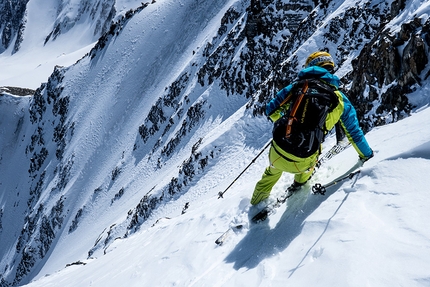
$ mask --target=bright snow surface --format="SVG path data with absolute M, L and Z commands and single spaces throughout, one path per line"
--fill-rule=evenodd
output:
M 273 215 L 265 222 L 255 225 L 248 225 L 248 214 L 256 211 L 250 208 L 249 202 L 253 188 L 267 164 L 266 152 L 249 169 L 225 194 L 224 199 L 218 199 L 216 194 L 225 187 L 219 186 L 209 188 L 208 195 L 194 201 L 188 212 L 168 219 L 163 217 L 155 224 L 126 239 L 116 240 L 106 251 L 106 255 L 87 260 L 82 258 L 86 265 L 74 265 L 33 282 L 29 286 L 252 286 L 430 286 L 430 230 L 427 225 L 430 212 L 428 177 L 430 169 L 430 132 L 426 127 L 430 121 L 430 108 L 425 108 L 398 122 L 374 129 L 366 136 L 376 156 L 365 164 L 356 182 L 348 181 L 329 189 L 325 196 L 310 194 L 308 187 L 292 197 Z M 357 156 L 353 148 L 349 148 L 321 167 L 311 181 L 322 183 L 353 164 Z M 224 245 L 218 246 L 213 242 L 233 223 L 244 223 L 245 227 L 239 232 L 230 234 Z M 274 188 L 273 196 L 279 195 L 293 179 L 286 173 Z M 225 175 L 228 166 L 219 166 L 212 172 Z M 196 187 L 208 185 L 201 181 Z M 334 139 L 328 138 L 327 146 Z
M 325 196 L 310 194 L 309 187 L 293 196 L 266 222 L 250 227 L 247 216 L 263 206 L 250 209 L 249 201 L 255 185 L 268 163 L 266 150 L 232 186 L 220 200 L 217 193 L 223 191 L 261 150 L 269 139 L 270 125 L 264 119 L 251 117 L 244 107 L 220 116 L 221 107 L 233 105 L 216 104 L 218 90 L 200 91 L 203 97 L 213 101 L 212 122 L 199 129 L 200 136 L 205 137 L 201 148 L 219 146 L 226 150 L 205 175 L 177 200 L 160 207 L 138 232 L 125 239 L 118 239 L 103 252 L 98 252 L 89 260 L 85 255 L 97 237 L 95 225 L 100 232 L 114 222 L 121 222 L 130 206 L 134 207 L 153 184 L 133 179 L 141 170 L 139 165 L 129 173 L 124 173 L 122 181 L 130 184 L 130 196 L 122 208 L 92 202 L 94 209 L 73 234 L 61 237 L 46 264 L 30 286 L 300 286 L 430 286 L 430 231 L 428 227 L 430 203 L 426 176 L 430 173 L 430 111 L 426 103 L 426 85 L 409 98 L 423 107 L 402 121 L 373 129 L 366 136 L 376 156 L 365 164 L 357 181 L 347 181 L 329 190 Z M 138 15 L 104 56 L 107 60 L 94 63 L 91 71 L 87 72 L 85 62 L 70 69 L 67 75 L 77 83 L 67 82 L 66 92 L 75 96 L 81 92 L 84 96 L 78 99 L 87 103 L 72 109 L 79 141 L 71 144 L 78 152 L 76 161 L 90 158 L 71 191 L 93 191 L 96 180 L 111 171 L 111 162 L 118 161 L 118 156 L 125 148 L 133 146 L 144 108 L 149 109 L 150 103 L 140 99 L 137 86 L 153 81 L 158 83 L 162 78 L 169 84 L 191 60 L 194 50 L 198 51 L 210 33 L 202 33 L 195 37 L 199 29 L 215 32 L 223 13 L 207 6 L 202 16 L 188 26 L 181 42 L 175 35 L 182 35 L 179 23 L 170 21 L 178 11 L 184 14 L 181 1 L 159 1 L 160 6 L 149 7 L 158 16 L 151 20 Z M 0 80 L 1 85 L 14 85 L 35 88 L 45 81 L 55 63 L 68 66 L 89 50 L 88 46 L 69 58 L 66 63 L 51 61 L 49 48 L 27 57 L 25 48 L 17 57 L 0 58 L 3 67 Z M 350 147 L 320 168 L 309 184 L 326 181 L 352 166 L 358 155 Z M 13 107 L 16 111 L 13 115 L 2 109 L 2 123 L 15 123 L 14 116 L 22 116 L 29 100 L 3 97 L 3 102 L 10 101 L 4 109 Z M 222 247 L 213 243 L 231 225 L 239 223 L 245 226 L 239 233 L 231 233 Z M 271 200 L 284 191 L 292 181 L 292 175 L 285 174 L 273 190 Z M 3 124 L 1 144 L 6 152 L 15 148 L 6 144 L 14 136 L 9 125 Z M 138 67 L 158 62 L 159 57 L 172 57 L 161 67 L 145 70 L 144 77 Z M 188 154 L 171 161 L 172 170 L 181 164 Z M 181 216 L 181 209 L 187 201 L 191 203 L 187 212 Z M 324 147 L 329 148 L 335 139 L 328 138 Z M 36 71 L 41 67 L 49 67 L 41 76 Z M 55 57 L 62 57 L 63 51 L 55 48 Z M 169 53 L 173 51 L 186 51 L 179 57 Z M 156 89 L 152 87 L 145 88 L 145 95 Z M 87 264 L 65 265 L 79 261 Z M 157 173 L 143 176 L 157 178 Z M 118 53 L 124 61 L 118 64 Z M 38 66 L 48 60 L 50 65 Z M 145 40 L 157 46 L 147 46 Z M 234 106 L 243 105 L 238 99 Z M 93 215 L 94 227 L 89 223 Z M 163 6 L 170 14 L 160 10 Z M 113 102 L 116 109 L 109 110 Z M 162 91 L 152 97 L 157 98 Z

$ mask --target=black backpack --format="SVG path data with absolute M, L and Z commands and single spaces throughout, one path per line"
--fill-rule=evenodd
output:
M 296 82 L 288 96 L 281 106 L 290 103 L 282 118 L 275 122 L 273 133 L 273 139 L 280 148 L 289 153 L 301 158 L 309 157 L 317 151 L 322 143 L 327 132 L 325 123 L 328 113 L 332 111 L 338 105 L 339 101 L 337 96 L 334 92 L 336 88 L 318 79 L 307 79 Z

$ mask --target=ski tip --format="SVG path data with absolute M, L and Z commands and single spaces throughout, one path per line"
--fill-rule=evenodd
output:
M 225 233 L 221 236 L 215 240 L 215 243 L 219 246 L 223 245 L 223 244 L 225 241 L 227 237 L 228 232 Z
M 215 243 L 219 246 L 223 245 L 229 233 L 232 231 L 237 232 L 235 231 L 240 230 L 245 226 L 242 224 L 239 224 L 232 226 L 218 238 L 215 241 Z

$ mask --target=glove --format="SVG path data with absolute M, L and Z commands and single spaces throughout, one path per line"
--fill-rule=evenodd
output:
M 374 156 L 374 153 L 372 149 L 371 155 L 367 157 L 363 157 L 359 156 L 360 162 L 361 160 L 363 164 Z
M 283 113 L 282 109 L 278 109 L 273 112 L 267 117 L 271 122 L 275 122 L 280 119 L 283 115 Z
M 268 115 L 268 119 L 273 122 L 273 123 L 277 121 L 284 116 L 287 112 L 287 110 L 289 106 L 289 104 L 286 104 L 282 106 L 273 111 L 272 113 Z

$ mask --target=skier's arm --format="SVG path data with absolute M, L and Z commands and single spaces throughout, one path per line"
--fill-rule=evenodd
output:
M 270 119 L 273 122 L 277 121 L 281 116 L 282 118 L 282 109 L 280 109 L 280 107 L 282 103 L 287 97 L 292 88 L 292 84 L 291 84 L 279 91 L 276 95 L 266 106 L 266 114 Z
M 342 114 L 340 118 L 340 122 L 345 132 L 348 139 L 354 147 L 359 155 L 361 159 L 368 159 L 373 156 L 373 152 L 368 143 L 365 137 L 363 132 L 359 126 L 359 123 L 357 117 L 356 111 L 347 97 L 342 93 L 343 97 L 344 109 Z

